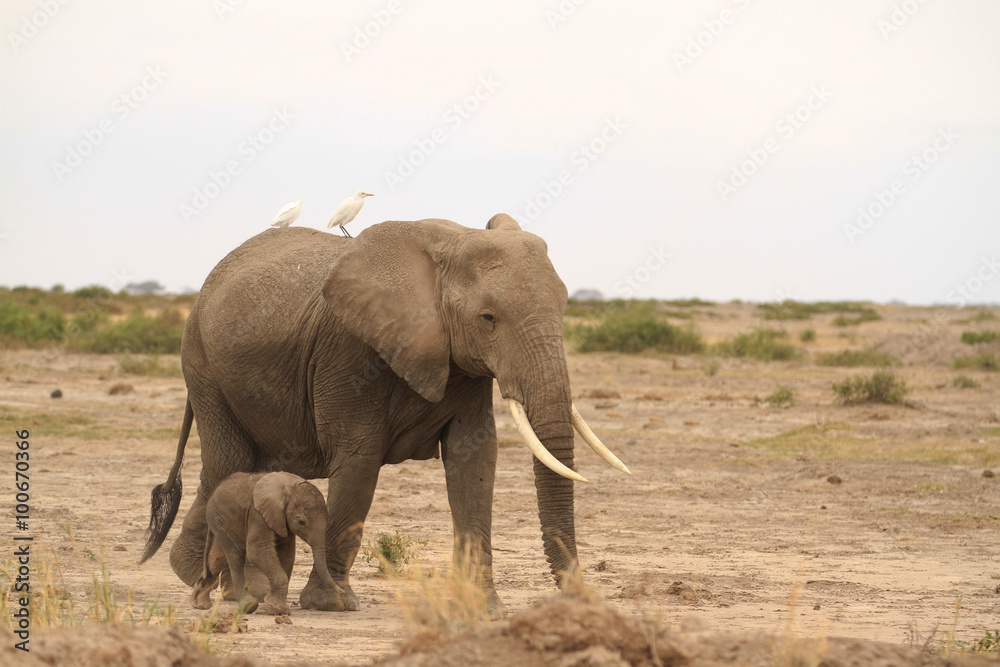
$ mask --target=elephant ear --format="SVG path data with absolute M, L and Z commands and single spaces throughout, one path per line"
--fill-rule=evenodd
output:
M 486 229 L 493 230 L 522 231 L 520 225 L 509 215 L 502 213 L 498 213 L 491 218 L 487 224 Z
M 253 492 L 253 504 L 257 511 L 261 514 L 269 528 L 282 538 L 287 537 L 288 531 L 285 511 L 294 487 L 303 481 L 301 477 L 285 472 L 273 472 L 265 475 L 255 484 Z
M 323 288 L 323 296 L 348 331 L 373 348 L 408 385 L 428 401 L 437 402 L 443 398 L 450 367 L 450 346 L 441 313 L 440 267 L 437 260 L 442 257 L 444 246 L 465 228 L 445 220 L 424 220 L 412 222 L 386 222 L 367 228 L 352 241 L 330 269 Z

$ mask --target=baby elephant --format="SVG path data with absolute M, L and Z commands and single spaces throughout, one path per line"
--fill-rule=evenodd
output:
M 338 592 L 343 592 L 333 581 L 327 568 L 325 543 L 327 514 L 324 498 L 317 488 L 302 478 L 286 472 L 254 473 L 236 473 L 221 482 L 207 503 L 206 514 L 208 529 L 204 555 L 204 572 L 194 587 L 192 605 L 200 610 L 212 607 L 210 596 L 227 562 L 233 591 L 239 598 L 246 589 L 253 598 L 246 606 L 248 613 L 256 610 L 260 600 L 262 613 L 288 614 L 287 593 L 295 555 L 295 535 L 302 538 L 312 547 L 314 571 L 325 585 Z

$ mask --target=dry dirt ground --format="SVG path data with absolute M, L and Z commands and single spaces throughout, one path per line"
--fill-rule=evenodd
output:
M 717 373 L 706 374 L 707 356 L 662 357 L 572 353 L 568 359 L 575 402 L 596 432 L 633 469 L 630 478 L 610 468 L 587 449 L 578 447 L 578 468 L 590 481 L 577 485 L 577 535 L 586 584 L 637 627 L 639 617 L 662 628 L 780 633 L 815 639 L 839 637 L 918 645 L 950 638 L 967 647 L 1000 625 L 1000 476 L 1000 438 L 1000 373 L 950 368 L 953 356 L 974 351 L 957 341 L 962 330 L 998 327 L 997 322 L 963 323 L 971 311 L 881 305 L 882 320 L 840 329 L 825 315 L 802 322 L 768 323 L 793 333 L 813 327 L 818 339 L 804 346 L 810 353 L 878 344 L 905 359 L 898 371 L 912 389 L 908 405 L 836 405 L 831 383 L 872 369 L 828 368 L 803 361 L 759 363 L 723 359 Z M 7 433 L 2 465 L 12 480 L 14 430 L 31 429 L 31 532 L 33 553 L 56 561 L 66 589 L 85 608 L 85 589 L 103 561 L 122 601 L 130 589 L 133 606 L 174 605 L 181 621 L 198 616 L 186 601 L 189 591 L 171 572 L 166 555 L 197 487 L 200 445 L 196 432 L 188 443 L 181 513 L 163 549 L 145 566 L 135 565 L 144 540 L 150 489 L 163 481 L 171 465 L 185 399 L 183 378 L 122 375 L 116 357 L 22 350 L 0 352 L 0 423 Z M 250 615 L 246 634 L 215 637 L 216 652 L 273 662 L 338 661 L 361 664 L 396 654 L 407 633 L 395 596 L 400 588 L 359 557 L 352 578 L 363 608 L 354 614 L 305 611 L 293 604 L 292 624 L 276 624 L 273 617 Z M 498 395 L 494 400 L 501 443 L 492 520 L 496 588 L 512 614 L 524 612 L 556 592 L 542 554 L 530 460 Z M 417 542 L 417 561 L 423 568 L 448 567 L 451 550 L 451 519 L 439 460 L 383 467 L 365 534 L 401 531 Z M 749 303 L 696 308 L 695 321 L 707 340 L 719 340 L 760 325 Z M 0 502 L 6 553 L 12 542 L 13 489 L 5 482 Z M 311 557 L 300 542 L 291 590 L 293 600 L 304 583 Z M 788 409 L 760 402 L 780 386 L 794 387 L 798 402 Z M 979 389 L 957 389 L 948 384 L 961 373 L 981 383 Z M 117 383 L 131 384 L 132 392 L 108 394 Z

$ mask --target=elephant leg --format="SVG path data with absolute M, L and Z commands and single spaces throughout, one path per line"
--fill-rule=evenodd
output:
M 276 545 L 276 552 L 282 568 L 288 578 L 290 579 L 293 569 L 295 557 L 295 538 L 294 534 L 289 534 L 288 538 L 279 539 Z
M 287 601 L 289 578 L 277 548 L 287 551 L 287 545 L 283 542 L 290 542 L 294 551 L 294 537 L 290 540 L 277 539 L 274 533 L 264 526 L 251 525 L 247 539 L 246 577 L 248 589 L 251 595 L 262 603 L 258 609 L 261 613 L 277 615 L 289 614 L 290 610 Z
M 192 595 L 192 606 L 198 609 L 208 609 L 212 607 L 211 592 L 216 586 L 224 569 L 228 575 L 227 558 L 217 541 L 213 541 L 207 559 L 209 577 L 203 575 L 196 583 Z
M 458 571 L 464 571 L 483 589 L 487 609 L 493 619 L 505 616 L 505 608 L 494 587 L 492 568 L 491 534 L 493 493 L 497 454 L 497 444 L 490 392 L 487 396 L 490 401 L 477 402 L 476 409 L 455 418 L 449 423 L 442 438 L 442 457 L 445 469 L 448 498 L 453 520 L 454 536 L 453 567 Z
M 334 473 L 329 477 L 328 504 L 328 519 L 326 535 L 328 569 L 331 576 L 341 590 L 328 590 L 322 584 L 314 568 L 300 596 L 300 602 L 303 608 L 355 611 L 359 609 L 359 602 L 349 583 L 349 573 L 361 544 L 364 522 L 371 505 L 382 460 L 376 458 L 360 456 L 355 448 L 354 453 L 334 462 Z
M 202 448 L 202 465 L 201 478 L 196 497 L 183 522 L 181 532 L 171 547 L 170 564 L 177 576 L 189 586 L 194 586 L 202 573 L 205 541 L 207 530 L 205 511 L 208 499 L 221 480 L 236 472 L 254 472 L 256 468 L 253 454 L 256 446 L 236 420 L 221 393 L 211 387 L 199 386 L 195 379 L 189 386 L 189 397 L 193 406 Z

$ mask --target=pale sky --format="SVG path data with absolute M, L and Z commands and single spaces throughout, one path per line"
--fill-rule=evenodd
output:
M 590 286 L 610 297 L 775 300 L 847 299 L 959 304 L 1000 302 L 1000 2 L 895 0 L 682 2 L 662 0 L 474 3 L 453 1 L 279 2 L 260 0 L 182 0 L 167 2 L 5 0 L 0 6 L 0 285 L 122 286 L 121 281 L 158 280 L 172 290 L 198 287 L 222 256 L 263 229 L 286 202 L 304 201 L 298 225 L 324 229 L 339 201 L 361 188 L 375 194 L 349 229 L 354 234 L 382 220 L 444 217 L 475 228 L 506 211 L 547 241 L 551 258 L 570 291 Z

